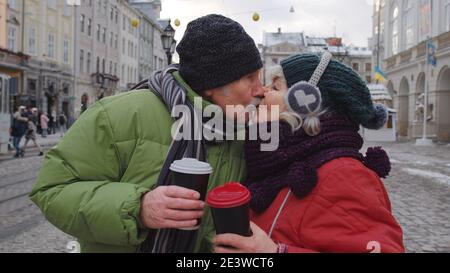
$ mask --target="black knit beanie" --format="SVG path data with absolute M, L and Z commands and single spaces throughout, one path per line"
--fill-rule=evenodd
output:
M 345 65 L 335 60 L 332 60 L 325 71 L 318 84 L 322 97 L 323 107 L 329 109 L 336 110 L 347 115 L 354 121 L 366 128 L 371 129 L 379 129 L 387 122 L 387 110 L 382 104 L 373 104 L 370 92 L 366 84 L 357 73 Z M 307 53 L 294 55 L 282 61 L 281 64 L 287 82 L 289 87 L 301 81 L 309 81 L 320 61 L 321 57 L 316 54 Z
M 200 92 L 219 87 L 224 86 L 262 68 L 262 61 L 258 50 L 253 39 L 248 35 L 240 24 L 224 16 L 212 14 L 197 19 L 189 23 L 183 38 L 177 48 L 180 59 L 179 71 L 184 80 L 188 83 L 193 90 Z

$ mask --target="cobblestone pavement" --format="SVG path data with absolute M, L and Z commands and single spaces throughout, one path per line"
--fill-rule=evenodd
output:
M 450 145 L 440 145 L 433 147 L 417 147 L 410 143 L 381 144 L 391 157 L 393 168 L 389 177 L 384 181 L 390 197 L 394 214 L 403 229 L 405 246 L 408 252 L 450 252 Z M 372 142 L 367 145 L 377 145 Z
M 43 161 L 43 157 L 38 157 L 38 150 L 30 145 L 24 158 L 16 159 L 12 158 L 13 152 L 9 154 L 0 156 L 0 252 L 65 252 L 70 250 L 65 249 L 67 242 L 74 240 L 54 227 L 44 219 L 39 209 L 29 200 L 28 196 Z M 49 149 L 57 143 L 59 139 L 59 135 L 52 135 L 45 139 L 39 138 L 38 141 L 45 151 Z
M 394 214 L 404 231 L 404 241 L 408 252 L 450 252 L 450 146 L 442 145 L 431 147 L 417 147 L 411 143 L 397 143 L 393 144 L 378 144 L 386 149 L 391 157 L 393 165 L 391 176 L 384 181 L 390 196 Z M 29 156 L 22 159 L 14 160 L 0 158 L 0 252 L 70 252 L 66 247 L 68 243 L 74 239 L 58 230 L 45 220 L 38 209 L 27 197 L 42 162 L 42 157 L 33 156 L 33 152 L 29 151 Z M 369 143 L 365 146 L 373 146 L 377 143 Z

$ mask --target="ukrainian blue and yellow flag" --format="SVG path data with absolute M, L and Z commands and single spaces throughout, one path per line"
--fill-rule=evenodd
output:
M 435 67 L 437 66 L 437 62 L 436 53 L 437 48 L 436 46 L 431 39 L 428 41 L 427 42 L 427 59 L 428 63 Z
M 382 82 L 386 81 L 387 79 L 386 75 L 384 73 L 378 65 L 375 69 L 375 80 Z

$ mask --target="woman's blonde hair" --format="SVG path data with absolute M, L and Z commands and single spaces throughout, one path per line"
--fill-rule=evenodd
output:
M 287 122 L 291 126 L 293 133 L 303 128 L 306 134 L 310 136 L 317 136 L 320 132 L 320 121 L 319 117 L 327 111 L 322 111 L 318 113 L 315 112 L 303 119 L 301 116 L 293 112 L 287 111 L 280 114 L 280 120 Z M 287 81 L 286 81 L 282 67 L 279 64 L 268 69 L 269 80 L 272 81 L 276 79 L 280 80 L 283 83 L 287 86 Z

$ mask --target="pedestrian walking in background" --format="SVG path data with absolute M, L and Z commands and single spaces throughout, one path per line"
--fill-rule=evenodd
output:
M 20 106 L 14 114 L 11 129 L 11 134 L 13 138 L 13 145 L 16 151 L 15 158 L 18 158 L 19 156 L 23 156 L 23 152 L 20 148 L 20 143 L 22 138 L 26 132 L 28 127 L 27 126 L 28 119 L 26 116 L 26 109 L 24 106 Z
M 41 116 L 40 121 L 42 132 L 42 137 L 45 138 L 47 137 L 48 129 L 48 125 L 49 119 L 44 111 Z
M 67 118 L 64 113 L 61 113 L 61 115 L 59 117 L 60 133 L 60 135 L 62 138 L 67 130 Z
M 50 132 L 50 134 L 54 134 L 56 133 L 57 121 L 57 115 L 55 110 L 54 109 L 51 113 L 49 126 Z
M 40 135 L 42 135 L 41 119 L 42 113 L 41 111 L 38 111 L 37 118 L 36 128 L 37 127 L 36 133 Z
M 21 152 L 22 158 L 24 155 L 29 141 L 31 140 L 39 150 L 39 154 L 37 155 L 41 156 L 43 155 L 43 151 L 36 138 L 37 138 L 36 133 L 37 129 L 36 125 L 37 121 L 37 110 L 38 109 L 35 108 L 31 109 L 27 112 L 28 123 L 27 121 L 27 130 L 25 134 L 25 143 L 22 149 L 22 154 Z

